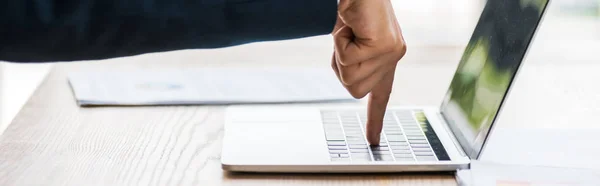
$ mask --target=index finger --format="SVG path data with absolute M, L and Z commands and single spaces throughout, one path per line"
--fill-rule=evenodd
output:
M 369 97 L 367 116 L 366 135 L 368 141 L 370 145 L 379 145 L 380 141 L 380 135 L 382 130 L 383 124 L 383 120 L 385 115 L 392 90 L 393 83 L 395 74 L 395 70 L 390 70 L 379 83 L 373 88 Z M 395 66 L 391 69 L 395 69 Z

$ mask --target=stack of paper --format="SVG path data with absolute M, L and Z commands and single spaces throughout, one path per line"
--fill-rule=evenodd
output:
M 331 69 L 291 68 L 263 69 L 253 68 L 206 68 L 204 69 L 172 70 L 150 70 L 116 71 L 112 70 L 79 72 L 70 74 L 68 79 L 79 105 L 161 105 L 216 104 L 265 103 L 321 102 L 328 101 L 355 100 L 342 85 Z

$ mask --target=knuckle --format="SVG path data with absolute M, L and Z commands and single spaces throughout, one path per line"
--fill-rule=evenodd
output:
M 351 77 L 350 75 L 350 77 L 347 75 L 342 75 L 341 78 L 341 80 L 344 85 L 349 85 L 347 86 L 354 85 L 356 83 L 356 79 L 355 77 Z
M 357 83 L 358 83 L 359 80 L 356 74 L 354 73 L 357 72 L 349 67 L 341 67 L 340 72 L 340 79 L 344 85 L 353 85 Z
M 339 53 L 338 60 L 337 62 L 341 65 L 344 66 L 348 66 L 350 65 L 348 61 L 348 57 L 349 58 L 345 53 Z
M 407 47 L 405 42 L 401 41 L 394 47 L 393 52 L 396 54 L 397 58 L 398 61 L 404 57 L 406 55 L 407 51 Z
M 368 93 L 369 92 L 365 90 L 358 86 L 352 86 L 347 88 L 352 97 L 356 99 L 361 99 L 365 97 Z
M 405 41 L 403 40 L 401 40 L 400 43 L 401 44 L 397 46 L 399 46 L 399 51 L 402 57 L 403 56 L 407 53 L 407 45 Z

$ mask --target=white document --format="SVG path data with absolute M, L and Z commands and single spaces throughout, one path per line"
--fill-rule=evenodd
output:
M 493 162 L 505 164 L 513 164 L 537 166 L 568 167 L 584 169 L 597 169 L 600 173 L 600 162 L 597 157 L 600 157 L 600 147 L 598 143 L 600 140 L 600 129 L 596 128 L 530 128 L 526 129 L 508 128 L 498 128 L 493 130 L 479 160 L 486 162 Z
M 473 161 L 470 166 L 470 169 L 460 170 L 456 172 L 457 180 L 460 186 L 595 186 L 600 185 L 600 172 L 594 170 L 558 167 L 536 166 L 519 165 L 501 164 L 477 161 Z
M 588 186 L 600 186 L 600 162 L 598 158 L 600 154 L 600 149 L 597 144 L 600 139 L 600 130 L 592 128 L 582 129 L 556 128 L 530 128 L 526 129 L 508 128 L 495 128 L 492 132 L 480 159 L 472 161 L 469 169 L 457 171 L 456 175 L 459 183 L 463 186 Z
M 83 106 L 104 105 L 182 105 L 205 104 L 232 104 L 255 103 L 283 103 L 337 101 L 354 100 L 330 69 L 302 68 L 205 68 L 201 69 L 173 70 L 124 70 L 118 71 L 110 70 L 88 71 L 69 74 L 68 80 L 79 105 Z

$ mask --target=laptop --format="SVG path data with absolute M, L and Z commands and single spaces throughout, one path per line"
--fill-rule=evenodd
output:
M 221 158 L 222 168 L 227 171 L 246 172 L 323 173 L 344 173 L 453 171 L 469 167 L 470 161 L 479 157 L 512 83 L 531 43 L 550 0 L 488 0 L 481 14 L 470 40 L 465 49 L 442 103 L 438 106 L 417 107 L 388 105 L 384 118 L 380 144 L 376 146 L 368 145 L 365 134 L 366 107 L 342 105 L 333 106 L 285 105 L 245 105 L 231 106 L 226 109 L 224 135 Z

